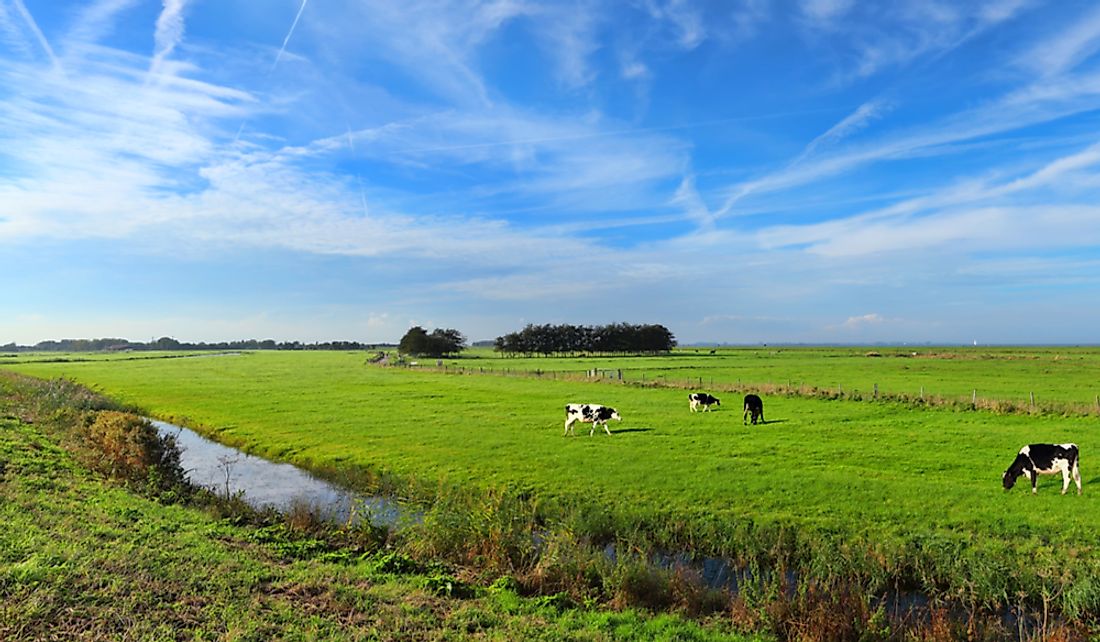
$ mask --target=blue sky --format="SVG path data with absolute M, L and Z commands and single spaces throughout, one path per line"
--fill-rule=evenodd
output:
M 1100 3 L 1028 0 L 856 2 L 852 0 L 605 1 L 173 0 L 0 0 L 0 343 L 103 336 L 211 341 L 238 339 L 396 341 L 411 325 L 457 328 L 473 340 L 489 339 L 532 323 L 663 323 L 683 342 L 863 342 L 1096 343 L 1100 310 Z

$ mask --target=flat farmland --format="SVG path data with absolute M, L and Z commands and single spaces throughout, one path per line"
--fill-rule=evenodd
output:
M 996 538 L 1031 534 L 1090 548 L 1096 544 L 1100 505 L 1090 487 L 1100 480 L 1100 467 L 1090 464 L 1100 447 L 1095 417 L 1005 415 L 940 409 L 914 409 L 899 404 L 765 396 L 767 425 L 744 427 L 736 398 L 712 413 L 689 413 L 684 390 L 541 378 L 485 376 L 365 366 L 363 353 L 261 352 L 222 357 L 38 363 L 5 366 L 38 377 L 69 377 L 163 419 L 179 422 L 247 451 L 317 469 L 364 466 L 410 478 L 487 487 L 520 488 L 548 496 L 589 498 L 613 509 L 724 519 L 751 518 L 846 529 L 964 531 Z M 1038 497 L 1001 490 L 1000 476 L 1022 444 L 1069 441 L 1080 445 L 1085 493 L 1083 497 L 1059 497 L 1060 479 L 1043 477 Z M 563 437 L 564 403 L 599 402 L 618 408 L 624 421 L 611 423 L 612 437 L 578 428 L 577 437 Z
M 490 372 L 521 371 L 579 375 L 595 368 L 603 377 L 622 375 L 624 381 L 683 385 L 765 387 L 814 387 L 825 390 L 872 394 L 877 385 L 880 394 L 937 397 L 948 400 L 970 400 L 976 392 L 979 399 L 1009 401 L 1030 406 L 1033 395 L 1036 405 L 1054 404 L 1100 414 L 1096 399 L 1100 392 L 1100 348 L 1090 347 L 917 347 L 794 347 L 680 348 L 668 356 L 563 358 L 557 357 L 504 357 L 485 348 L 469 352 L 476 359 L 446 360 L 449 367 L 463 367 Z

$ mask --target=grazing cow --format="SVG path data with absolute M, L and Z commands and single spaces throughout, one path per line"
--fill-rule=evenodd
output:
M 1079 452 L 1076 444 L 1069 443 L 1065 444 L 1030 444 L 1021 448 L 1016 458 L 1003 475 L 1003 485 L 1006 490 L 1011 489 L 1021 475 L 1026 475 L 1031 482 L 1033 494 L 1037 493 L 1037 478 L 1039 474 L 1055 474 L 1061 472 L 1063 479 L 1062 495 L 1065 494 L 1069 486 L 1071 477 L 1076 484 L 1078 495 L 1082 493 L 1079 469 Z
M 698 407 L 702 406 L 704 412 L 709 411 L 711 406 L 720 406 L 720 402 L 718 398 L 714 397 L 707 393 L 692 393 L 688 395 L 689 399 L 689 407 L 692 412 L 696 412 Z
M 621 421 L 621 418 L 614 408 L 595 404 L 566 404 L 565 434 L 567 435 L 573 432 L 573 425 L 578 421 L 591 424 L 590 437 L 594 434 L 595 429 L 601 424 L 608 435 L 612 435 L 606 423 L 612 419 Z
M 744 397 L 744 404 L 743 423 L 747 423 L 749 417 L 751 416 L 751 421 L 753 425 L 757 424 L 758 418 L 761 423 L 766 423 L 763 414 L 763 406 L 761 398 L 754 394 L 749 394 Z

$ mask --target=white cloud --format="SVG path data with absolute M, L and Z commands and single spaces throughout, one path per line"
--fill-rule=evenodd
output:
M 843 65 L 836 69 L 833 82 L 843 85 L 878 74 L 888 69 L 908 65 L 919 59 L 944 56 L 998 25 L 1024 12 L 1032 0 L 997 0 L 981 3 L 958 3 L 917 0 L 901 0 L 885 5 L 870 3 L 856 3 L 849 0 L 802 0 L 800 12 L 810 41 L 824 43 L 833 53 L 844 52 L 837 58 Z
M 73 20 L 70 28 L 64 39 L 65 43 L 76 44 L 97 43 L 104 36 L 114 31 L 117 19 L 120 14 L 138 5 L 141 0 L 99 0 L 80 9 Z
M 813 22 L 817 27 L 827 27 L 832 25 L 834 21 L 844 16 L 852 8 L 853 0 L 801 0 L 800 8 L 804 16 Z
M 178 44 L 182 41 L 185 27 L 183 13 L 188 0 L 163 0 L 163 8 L 156 21 L 154 36 L 154 52 L 149 69 L 150 75 L 156 75 L 164 72 L 164 62 L 172 53 Z
M 1094 8 L 1083 16 L 1074 16 L 1072 23 L 1060 29 L 1034 46 L 1020 58 L 1020 63 L 1043 75 L 1054 76 L 1070 70 L 1100 50 L 1100 6 Z
M 850 317 L 840 324 L 842 328 L 854 329 L 869 325 L 877 325 L 885 323 L 886 319 L 881 315 L 877 313 L 870 313 L 862 315 Z
M 11 4 L 10 9 L 4 4 L 0 4 L 0 42 L 20 52 L 24 57 L 32 58 L 44 54 L 55 70 L 61 70 L 61 65 L 51 45 L 22 0 L 10 0 Z
M 273 71 L 278 64 L 285 52 L 288 44 L 308 3 L 308 0 L 302 0 L 298 10 L 285 36 L 273 62 L 272 67 Z

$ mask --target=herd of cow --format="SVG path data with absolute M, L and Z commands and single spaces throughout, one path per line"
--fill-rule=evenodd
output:
M 1004 490 L 1011 490 L 1020 476 L 1026 476 L 1031 483 L 1033 494 L 1037 493 L 1037 479 L 1040 474 L 1062 474 L 1063 480 L 1062 495 L 1068 490 L 1071 478 L 1077 486 L 1077 493 L 1081 495 L 1082 487 L 1079 470 L 1079 452 L 1076 443 L 1061 444 L 1030 444 L 1021 448 L 1013 462 L 1002 476 Z M 611 433 L 608 424 L 610 420 L 622 421 L 621 417 L 615 409 L 604 405 L 571 403 L 566 405 L 565 435 L 575 434 L 572 427 L 578 422 L 591 424 L 590 437 L 600 425 L 610 437 Z M 745 396 L 743 402 L 743 423 L 766 423 L 763 414 L 763 403 L 759 396 L 750 393 Z M 708 411 L 714 406 L 720 406 L 720 400 L 707 393 L 692 393 L 688 395 L 690 412 Z

